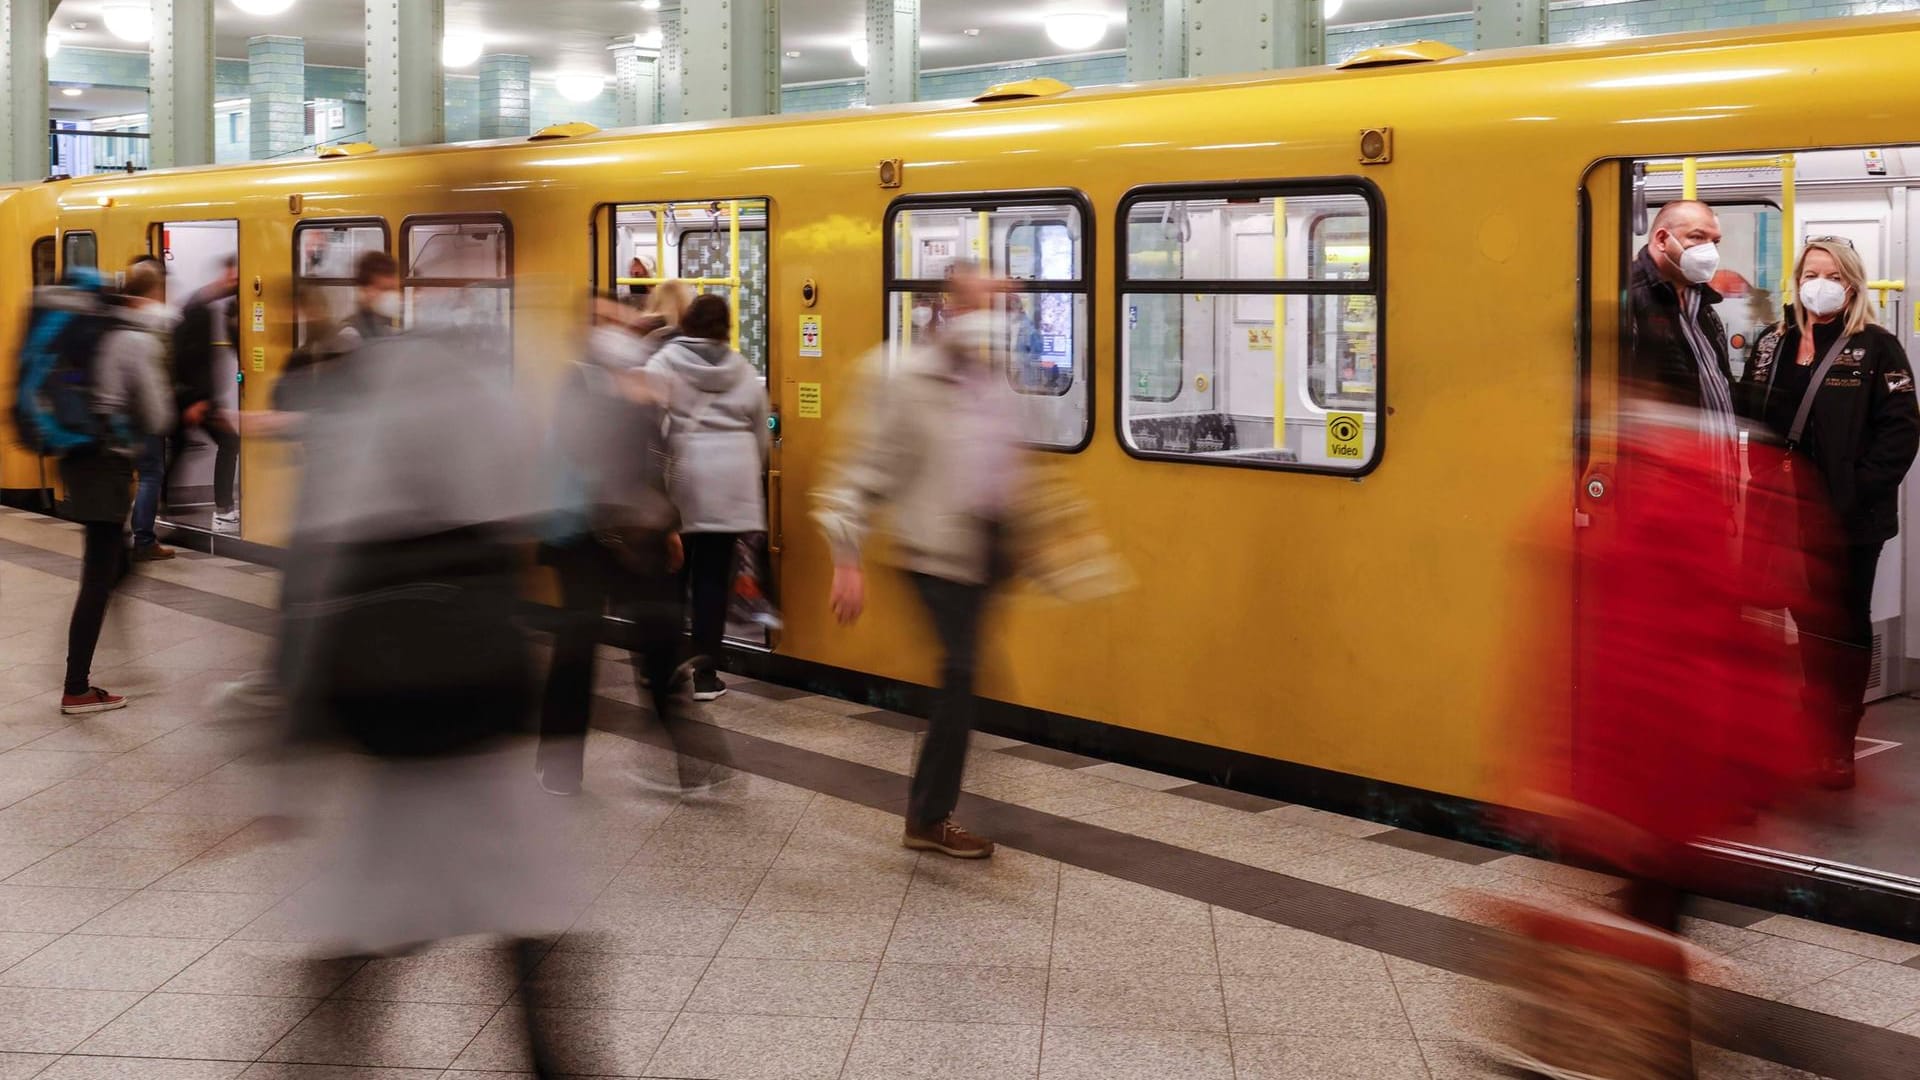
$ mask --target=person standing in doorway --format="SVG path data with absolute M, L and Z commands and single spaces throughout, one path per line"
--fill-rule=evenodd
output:
M 757 371 L 728 344 L 733 316 L 725 298 L 705 294 L 694 299 L 679 322 L 679 334 L 660 347 L 647 366 L 664 384 L 668 410 L 667 433 L 671 456 L 670 491 L 680 516 L 692 610 L 692 655 L 695 700 L 709 701 L 726 693 L 717 674 L 733 573 L 735 548 L 742 535 L 766 529 L 764 474 L 770 441 L 768 395 Z
M 125 306 L 118 314 L 121 324 L 100 337 L 92 362 L 91 408 L 103 437 L 91 447 L 70 453 L 59 461 L 60 476 L 66 489 L 68 516 L 85 528 L 81 580 L 71 619 L 61 712 L 68 716 L 123 709 L 127 699 L 91 685 L 91 666 L 111 596 L 128 571 L 126 524 L 132 501 L 134 458 L 149 436 L 163 436 L 173 424 L 164 371 L 164 353 L 174 320 L 163 302 L 164 274 L 150 262 L 130 268 L 123 291 Z
M 892 377 L 877 373 L 868 380 L 842 446 L 814 497 L 816 519 L 825 533 L 835 559 L 830 604 L 842 624 L 853 623 L 863 612 L 866 588 L 861 556 L 874 512 L 890 503 L 893 550 L 920 598 L 942 648 L 939 692 L 913 776 L 903 845 L 965 859 L 992 856 L 995 844 L 953 822 L 977 707 L 974 683 L 985 615 L 999 587 L 1009 576 L 1008 529 L 1028 476 L 1018 425 L 1003 393 L 1005 354 L 990 318 L 993 283 L 971 266 L 949 271 L 943 321 L 928 345 L 908 351 Z
M 239 533 L 239 515 L 235 498 L 240 438 L 229 414 L 218 406 L 216 376 L 218 348 L 235 348 L 239 274 L 235 255 L 223 260 L 221 276 L 198 291 L 184 307 L 173 340 L 174 372 L 181 429 L 171 448 L 165 473 L 173 477 L 191 431 L 199 430 L 215 445 L 213 532 L 229 534 Z
M 132 559 L 137 562 L 167 560 L 175 557 L 175 550 L 158 542 L 156 528 L 158 509 L 164 493 L 168 441 L 164 434 L 148 434 L 143 441 L 134 465 L 138 480 L 132 515 Z M 140 255 L 133 260 L 132 267 L 149 266 L 165 277 L 165 262 L 154 255 Z M 172 379 L 171 338 L 169 334 L 164 350 L 163 364 L 169 383 Z M 171 318 L 178 319 L 178 314 L 166 309 Z

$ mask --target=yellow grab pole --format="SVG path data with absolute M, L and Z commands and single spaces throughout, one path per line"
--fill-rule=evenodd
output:
M 740 239 L 740 227 L 738 202 L 730 200 L 727 204 L 729 219 L 729 276 L 733 283 L 729 286 L 731 318 L 730 333 L 730 348 L 737 352 L 740 346 L 740 298 L 741 294 Z
M 1698 182 L 1698 160 L 1692 157 L 1688 157 L 1682 160 L 1682 183 L 1683 187 L 1682 198 L 1686 200 L 1697 200 Z
M 656 241 L 654 275 L 665 281 L 668 277 L 665 266 L 667 249 L 666 242 L 665 208 L 656 204 L 650 210 L 655 219 L 656 229 Z
M 1273 446 L 1283 450 L 1287 444 L 1286 420 L 1285 315 L 1286 296 L 1278 293 L 1274 298 L 1273 340 L 1274 362 L 1274 423 Z M 1286 200 L 1275 198 L 1274 203 L 1273 223 L 1274 241 L 1274 275 L 1277 280 L 1284 279 L 1287 271 L 1286 244 Z
M 1797 260 L 1797 228 L 1796 215 L 1797 193 L 1797 160 L 1792 154 L 1781 157 L 1782 191 L 1781 205 L 1783 241 L 1782 245 L 1783 271 L 1781 290 L 1783 304 L 1791 300 L 1795 295 L 1794 270 Z

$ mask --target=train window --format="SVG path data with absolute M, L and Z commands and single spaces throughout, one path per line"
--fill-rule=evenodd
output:
M 513 240 L 509 221 L 500 214 L 416 216 L 403 222 L 401 260 L 405 326 L 439 328 L 471 333 L 497 351 L 497 360 L 512 362 Z
M 97 239 L 92 231 L 70 231 L 63 234 L 63 267 L 67 272 L 79 267 L 98 269 Z
M 768 316 L 770 253 L 768 234 L 769 204 L 765 199 L 732 199 L 684 202 L 619 204 L 602 210 L 611 214 L 610 240 L 604 251 L 616 292 L 642 305 L 653 286 L 670 279 L 688 280 L 698 292 L 726 297 L 734 316 L 729 341 L 765 379 L 768 369 L 770 346 Z
M 352 317 L 356 306 L 355 272 L 361 257 L 370 252 L 388 250 L 389 234 L 385 220 L 364 219 L 303 221 L 294 230 L 295 275 L 296 289 L 303 298 L 315 294 L 325 301 L 328 316 L 337 323 Z M 296 330 L 296 346 L 306 343 L 308 330 L 305 305 L 296 304 L 300 315 Z
M 1267 183 L 1208 189 L 1143 188 L 1128 195 L 1120 209 L 1121 438 L 1134 455 L 1211 463 L 1356 474 L 1376 465 L 1381 447 L 1382 217 L 1375 188 L 1357 181 L 1331 183 Z
M 992 339 L 1004 354 L 1006 387 L 1028 443 L 1044 449 L 1078 450 L 1090 439 L 1091 293 L 1088 274 L 1087 204 L 1078 192 L 1036 192 L 987 195 L 908 197 L 890 207 L 886 232 L 893 239 L 885 254 L 889 355 L 893 360 L 938 330 L 947 317 L 943 280 L 951 266 L 975 264 L 1002 284 L 990 313 Z
M 32 279 L 35 286 L 53 285 L 57 279 L 56 254 L 56 241 L 52 236 L 37 239 L 32 248 Z

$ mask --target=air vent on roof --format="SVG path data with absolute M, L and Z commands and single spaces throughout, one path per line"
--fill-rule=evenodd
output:
M 373 144 L 365 142 L 358 142 L 324 146 L 320 147 L 317 152 L 318 159 L 328 160 L 361 156 L 378 152 L 378 147 Z
M 591 123 L 583 122 L 569 122 L 549 126 L 531 135 L 528 141 L 547 141 L 577 137 L 598 133 L 601 129 Z
M 1022 100 L 1055 96 L 1073 90 L 1070 85 L 1056 79 L 1043 77 L 1000 84 L 991 87 L 971 100 L 975 103 L 986 103 Z
M 1378 47 L 1361 51 L 1336 66 L 1342 70 L 1384 67 L 1436 62 L 1465 55 L 1463 50 L 1441 42 L 1425 40 L 1404 44 Z

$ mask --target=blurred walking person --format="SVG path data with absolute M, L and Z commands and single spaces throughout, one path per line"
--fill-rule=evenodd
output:
M 460 337 L 406 336 L 366 343 L 348 359 L 352 392 L 316 418 L 325 431 L 305 443 L 308 456 L 301 539 L 322 575 L 289 615 L 310 620 L 296 685 L 311 713 L 327 723 L 310 734 L 369 759 L 328 871 L 311 887 L 313 939 L 338 956 L 391 956 L 446 938 L 503 935 L 512 946 L 501 959 L 523 989 L 526 1032 L 536 1075 L 556 1076 L 558 1049 L 545 1032 L 541 981 L 530 978 L 543 952 L 537 939 L 563 930 L 573 920 L 576 898 L 552 803 L 524 780 L 525 733 L 535 698 L 532 651 L 515 622 L 521 548 L 546 508 L 535 483 L 537 440 L 502 381 L 474 365 Z M 334 1040 L 353 1039 L 342 1011 L 332 1011 Z
M 133 561 L 139 562 L 168 560 L 177 556 L 175 550 L 159 543 L 156 530 L 159 505 L 164 497 L 168 442 L 165 434 L 149 434 L 144 438 L 135 461 L 137 485 L 131 521 Z M 129 267 L 149 265 L 165 276 L 164 260 L 154 255 L 139 255 Z M 169 333 L 163 349 L 162 363 L 169 387 L 172 382 L 172 341 Z M 163 303 L 161 309 L 169 319 L 178 321 L 179 313 Z
M 706 702 L 726 693 L 718 673 L 733 577 L 735 550 L 742 535 L 766 530 L 765 471 L 771 436 L 769 399 L 762 379 L 746 359 L 728 345 L 733 317 L 726 300 L 713 294 L 695 297 L 678 324 L 678 333 L 659 348 L 646 369 L 663 382 L 668 412 L 667 431 L 672 463 L 670 490 L 680 516 L 692 610 L 691 643 L 694 699 Z
M 1899 532 L 1898 491 L 1920 448 L 1920 406 L 1916 405 L 1914 372 L 1896 336 L 1874 323 L 1865 267 L 1850 241 L 1839 236 L 1810 239 L 1801 253 L 1795 275 L 1797 299 L 1781 321 L 1758 338 L 1742 384 L 1750 415 L 1771 431 L 1786 468 L 1773 474 L 1790 477 L 1792 462 L 1809 465 L 1806 498 L 1823 498 L 1840 527 L 1831 535 L 1802 537 L 1814 593 L 1793 610 L 1806 682 L 1802 697 L 1828 737 L 1819 779 L 1826 788 L 1847 789 L 1855 783 L 1855 737 L 1863 717 L 1871 664 L 1873 587 L 1882 547 Z
M 942 647 L 939 693 L 910 786 L 904 846 L 964 858 L 989 858 L 995 845 L 953 822 L 977 705 L 973 689 L 983 624 L 991 601 L 1010 571 L 1009 527 L 1029 471 L 1016 418 L 1001 395 L 1006 360 L 989 318 L 993 286 L 977 269 L 957 267 L 948 274 L 944 321 L 930 343 L 907 351 L 891 378 L 877 373 L 868 379 L 840 447 L 814 497 L 816 519 L 825 531 L 834 559 L 831 604 L 841 623 L 854 622 L 864 610 L 866 588 L 861 559 L 874 514 L 883 505 L 890 506 L 893 547 L 928 615 Z
M 239 277 L 237 257 L 229 256 L 222 262 L 222 276 L 198 291 L 183 308 L 173 337 L 173 362 L 180 430 L 171 447 L 165 473 L 174 476 L 192 430 L 200 430 L 215 446 L 214 481 L 215 508 L 210 527 L 217 533 L 233 534 L 239 532 L 239 512 L 235 501 L 240 437 L 231 417 L 217 402 L 216 349 L 235 349 Z
M 66 492 L 68 517 L 85 527 L 81 579 L 71 619 L 61 712 L 70 716 L 124 708 L 127 699 L 91 685 L 91 666 L 111 596 L 129 570 L 126 525 L 132 506 L 135 457 L 152 437 L 164 436 L 172 424 L 172 403 L 165 380 L 164 353 L 173 318 L 163 303 L 164 275 L 151 263 L 131 267 L 121 295 L 125 305 L 108 316 L 115 324 L 99 337 L 90 361 L 90 407 L 94 420 L 95 442 L 61 456 L 58 468 Z M 76 284 L 79 292 L 99 294 L 98 278 L 89 271 Z
M 594 679 L 595 656 L 609 610 L 629 620 L 625 646 L 634 654 L 636 681 L 678 754 L 677 778 L 655 784 L 642 773 L 643 781 L 678 795 L 707 791 L 731 776 L 724 749 L 710 728 L 694 722 L 688 700 L 689 678 L 677 662 L 685 613 L 684 586 L 678 576 L 683 561 L 678 512 L 667 490 L 668 459 L 663 381 L 646 370 L 645 323 L 615 297 L 599 299 L 585 357 L 567 372 L 558 394 L 552 436 L 563 487 L 542 553 L 561 579 L 562 607 L 542 706 L 538 768 L 542 787 L 551 794 L 570 795 L 580 790 Z

